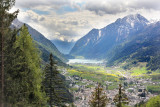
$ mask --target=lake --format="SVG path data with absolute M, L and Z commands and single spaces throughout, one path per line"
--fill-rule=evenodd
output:
M 101 60 L 102 61 L 88 59 L 68 59 L 70 60 L 66 63 L 71 64 L 77 63 L 86 64 L 101 64 L 105 62 Z

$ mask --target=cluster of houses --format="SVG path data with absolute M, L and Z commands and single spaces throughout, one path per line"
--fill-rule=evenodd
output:
M 145 84 L 159 84 L 160 86 L 160 83 L 151 82 L 153 81 L 150 79 L 142 79 L 130 78 L 126 78 L 123 82 L 123 84 L 122 85 L 125 90 L 125 94 L 128 96 L 129 102 L 129 106 L 133 106 L 141 102 L 145 102 L 155 95 L 148 92 L 146 87 Z M 76 88 L 77 90 L 72 92 L 74 96 L 74 105 L 76 105 L 76 107 L 88 107 L 89 105 L 88 101 L 89 102 L 90 101 L 92 93 L 95 89 L 96 85 L 97 87 L 97 82 L 96 82 L 89 80 L 84 79 L 76 75 L 72 76 L 68 76 L 67 75 L 66 80 L 70 82 L 69 86 L 71 87 L 69 88 Z M 107 107 L 115 107 L 115 102 L 114 104 L 113 100 L 116 94 L 118 94 L 118 88 L 112 90 L 108 90 L 107 87 L 109 85 L 113 83 L 109 81 L 105 81 L 106 85 L 107 86 L 103 87 L 106 94 L 109 100 L 109 104 L 108 102 Z M 80 82 L 83 84 L 78 84 Z M 90 85 L 93 87 L 88 87 Z

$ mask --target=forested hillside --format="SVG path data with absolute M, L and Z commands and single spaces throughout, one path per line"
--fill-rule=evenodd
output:
M 136 65 L 139 62 L 147 62 L 147 68 L 152 70 L 156 70 L 159 69 L 160 60 L 159 62 L 160 55 L 159 57 L 160 49 L 160 22 L 155 23 L 148 26 L 140 33 L 129 40 L 129 41 L 118 46 L 107 55 L 111 57 L 109 58 L 108 56 L 108 65 L 116 65 L 120 63 L 127 62 L 125 65 L 126 68 L 131 68 L 132 65 Z

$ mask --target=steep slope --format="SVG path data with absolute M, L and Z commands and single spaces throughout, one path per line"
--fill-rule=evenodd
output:
M 119 44 L 128 40 L 129 38 L 138 33 L 146 26 L 149 21 L 145 18 L 139 14 L 135 14 L 137 15 L 129 15 L 121 19 L 120 18 L 118 19 L 113 23 L 101 29 L 93 29 L 86 35 L 76 42 L 75 46 L 73 48 L 70 53 L 71 55 L 78 56 L 83 56 L 86 58 L 91 58 L 89 59 L 96 58 L 104 58 L 106 57 L 106 53 L 118 44 Z
M 49 57 L 49 55 L 51 52 L 54 56 L 58 61 L 59 62 L 61 63 L 64 62 L 68 61 L 64 58 L 63 54 L 61 54 L 54 44 L 49 40 L 46 38 L 40 33 L 36 30 L 30 26 L 26 24 L 26 25 L 28 28 L 29 32 L 34 40 L 35 40 L 38 45 L 38 46 L 42 53 L 42 58 L 44 61 L 48 61 Z M 21 28 L 21 25 L 22 27 L 24 23 L 23 23 L 19 21 L 17 20 L 19 19 L 15 19 L 12 23 L 11 27 L 13 28 L 13 27 L 17 28 Z
M 137 64 L 139 62 L 146 62 L 147 64 L 148 69 L 155 70 L 160 69 L 160 54 L 159 56 L 160 50 L 160 22 L 156 22 L 158 23 L 151 24 L 145 27 L 143 31 L 137 35 L 132 38 L 127 42 L 117 46 L 111 53 L 112 53 L 110 57 L 111 57 L 107 65 L 116 65 L 120 63 L 125 63 L 125 64 L 124 67 L 124 68 L 128 69 L 133 65 Z M 126 63 L 124 62 L 128 62 Z

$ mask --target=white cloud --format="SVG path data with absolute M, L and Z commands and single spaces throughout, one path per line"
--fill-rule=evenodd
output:
M 29 24 L 46 36 L 48 39 L 52 39 L 57 38 L 63 40 L 69 40 L 71 41 L 72 39 L 76 40 L 83 36 L 87 33 L 93 28 L 100 28 L 104 27 L 108 24 L 115 21 L 118 17 L 119 18 L 123 17 L 129 14 L 134 14 L 139 13 L 148 18 L 149 19 L 156 19 L 156 20 L 160 18 L 160 1 L 158 0 L 151 0 L 153 1 L 145 0 L 127 0 L 129 1 L 123 0 L 91 0 L 35 0 L 37 1 L 31 0 L 17 0 L 16 2 L 16 6 L 11 10 L 16 10 L 18 7 L 21 11 L 19 14 L 18 18 L 22 21 Z M 58 12 L 65 6 L 70 7 L 73 9 L 78 9 L 75 11 L 67 11 L 63 13 Z M 33 10 L 45 11 L 49 13 L 47 14 L 43 14 L 37 13 Z
M 93 11 L 97 14 L 99 15 L 110 14 L 114 14 L 123 13 L 129 10 L 129 11 L 142 9 L 151 10 L 149 9 L 154 10 L 160 10 L 159 4 L 160 6 L 160 1 L 158 0 L 113 0 L 115 1 L 111 0 L 88 0 L 85 5 L 84 8 L 88 10 Z

